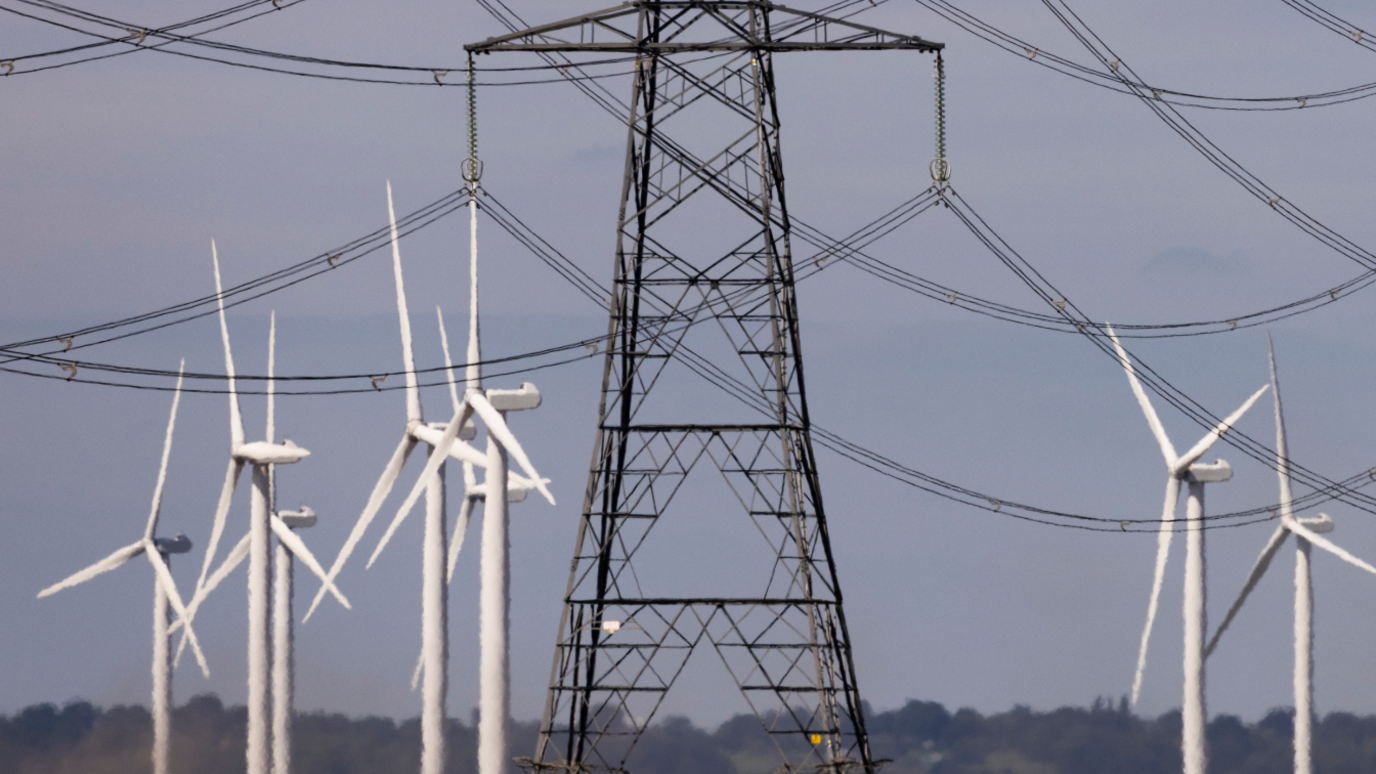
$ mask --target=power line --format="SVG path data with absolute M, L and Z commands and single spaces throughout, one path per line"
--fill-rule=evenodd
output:
M 972 231 L 983 235 L 982 240 L 1001 262 L 1059 314 L 1074 322 L 1092 344 L 1121 367 L 1121 361 L 1116 351 L 1105 341 L 1106 335 L 1100 324 L 1091 320 L 989 227 L 958 194 L 952 193 L 953 210 L 968 223 Z M 1203 428 L 1211 430 L 1222 420 L 1167 380 L 1138 357 L 1131 356 L 1139 378 L 1146 386 Z M 1292 460 L 1288 460 L 1292 479 L 1366 512 L 1376 514 L 1376 499 L 1356 491 L 1351 484 L 1357 477 L 1340 482 L 1330 480 Z M 1231 427 L 1222 437 L 1223 441 L 1271 469 L 1277 468 L 1275 450 Z
M 1376 95 L 1376 82 L 1328 91 L 1281 97 L 1225 97 L 1187 92 L 1148 84 L 1140 79 L 1127 80 L 1075 62 L 1005 32 L 946 0 L 914 0 L 919 4 L 969 33 L 1025 60 L 1097 87 L 1124 94 L 1136 95 L 1140 92 L 1150 92 L 1154 100 L 1180 107 L 1238 111 L 1278 111 L 1322 107 L 1347 103 Z M 1284 0 L 1293 5 L 1293 0 Z
M 0 347 L 0 351 L 16 359 L 28 359 L 45 355 L 57 355 L 139 335 L 214 314 L 217 296 L 209 295 L 153 311 L 60 334 L 15 342 Z M 353 262 L 386 246 L 390 239 L 389 227 L 384 226 L 346 244 L 225 290 L 224 297 L 231 307 L 275 293 Z M 465 187 L 448 194 L 397 220 L 398 235 L 408 235 L 435 223 L 466 205 L 468 193 Z M 168 317 L 173 319 L 120 334 L 92 341 L 76 340 Z M 39 354 L 20 352 L 23 348 L 58 343 L 66 346 Z
M 1119 519 L 1089 516 L 1033 506 L 994 497 L 921 472 L 866 449 L 814 424 L 819 444 L 856 463 L 911 486 L 966 505 L 1040 524 L 1110 532 L 1158 531 L 1162 519 Z M 680 341 L 666 354 L 680 362 L 700 377 L 731 395 L 745 405 L 766 415 L 773 411 L 764 398 Z M 1376 468 L 1352 476 L 1340 482 L 1327 482 L 1294 500 L 1296 507 L 1305 510 L 1316 507 L 1342 494 L 1351 495 L 1376 480 Z M 1203 517 L 1203 525 L 1184 522 L 1172 529 L 1181 530 L 1243 526 L 1277 518 L 1279 506 L 1273 505 Z M 1040 273 L 1024 260 L 1004 255 L 1003 260 L 1036 288 L 1036 283 L 1047 283 Z M 1176 389 L 1147 366 L 1138 361 L 1139 375 L 1157 391 Z M 1006 245 L 972 210 L 962 219 L 985 227 L 990 245 Z M 858 230 L 857 234 L 873 233 L 881 228 L 871 224 Z M 600 306 L 605 305 L 601 296 L 585 294 Z M 815 261 L 813 274 L 822 269 Z M 655 347 L 662 334 L 649 343 Z M 1265 462 L 1272 466 L 1273 453 Z M 1361 505 L 1349 503 L 1360 509 L 1370 511 Z M 1039 295 L 1053 297 L 1042 289 Z M 567 282 L 575 282 L 561 271 Z M 1229 430 L 1229 437 L 1238 431 Z
M 1371 39 L 1363 29 L 1339 17 L 1314 3 L 1309 0 L 1281 0 L 1286 4 L 1313 21 L 1338 34 L 1354 42 L 1361 47 L 1371 51 L 1376 51 L 1376 42 Z
M 1005 264 L 1011 269 L 1015 271 L 1028 285 L 1035 290 L 1041 291 L 1041 285 L 1038 283 L 1043 283 L 1049 286 L 1049 283 L 1045 283 L 1045 280 L 1038 274 L 1036 274 L 1035 269 L 1032 269 L 1030 273 L 1024 269 L 1024 267 L 1015 262 Z M 502 226 L 507 230 L 515 236 L 519 233 L 529 230 L 524 227 L 524 224 L 520 223 L 519 220 L 507 220 L 502 222 L 509 224 Z M 1050 295 L 1044 292 L 1039 292 L 1039 295 L 1042 295 L 1043 300 L 1053 305 L 1057 304 L 1057 301 L 1053 300 L 1056 297 L 1054 295 Z M 1093 326 L 1083 325 L 1078 321 L 1073 321 L 1076 327 L 1085 332 L 1092 329 L 1097 330 L 1097 328 Z M 570 281 L 577 285 L 581 284 L 575 274 L 565 274 L 561 272 L 565 279 Z M 974 233 L 979 233 L 978 229 L 974 228 L 973 222 L 967 219 L 963 218 L 967 224 L 967 226 L 971 228 Z M 525 243 L 529 249 L 533 245 L 537 245 L 540 243 L 531 241 L 533 242 L 525 242 Z M 1161 388 L 1158 385 L 1154 384 L 1152 386 L 1154 390 L 1160 391 Z M 1333 482 L 1332 482 L 1328 482 L 1330 486 L 1342 486 Z M 1059 303 L 1063 305 L 1065 304 L 1065 300 L 1062 298 Z M 557 262 L 552 262 L 550 266 L 558 266 Z M 236 303 L 242 303 L 251 299 L 244 299 Z M 819 262 L 816 269 L 821 270 L 821 264 Z M 560 72 L 562 73 L 566 73 L 566 69 L 561 69 Z M 565 75 L 564 78 L 573 77 L 578 77 L 576 76 L 569 76 Z M 1025 269 L 1031 269 L 1029 264 Z M 553 254 L 557 255 L 557 251 L 553 251 Z M 275 292 L 273 291 L 267 291 L 261 294 L 266 294 L 266 292 Z M 542 243 L 547 246 L 549 244 L 546 242 Z M 533 250 L 533 252 L 541 252 L 538 250 Z M 501 208 L 499 205 L 499 209 L 503 210 L 506 208 Z M 589 298 L 594 298 L 594 296 L 590 295 Z M 556 64 L 556 68 L 561 66 Z M 547 253 L 545 254 L 548 256 L 551 254 Z M 376 245 L 373 249 L 377 249 Z M 303 281 L 299 279 L 295 281 Z M 356 374 L 353 378 L 357 378 Z M 290 283 L 295 285 L 295 282 Z M 541 239 L 540 242 L 544 242 Z M 584 286 L 584 287 L 586 291 L 586 286 Z M 61 378 L 59 377 L 53 377 L 56 378 Z M 558 256 L 561 258 L 563 256 Z M 1026 262 L 1021 262 L 1024 264 Z M 899 224 L 901 225 L 901 221 Z M 895 228 L 898 226 L 894 226 Z
M 821 445 L 858 464 L 919 489 L 983 510 L 1038 523 L 1106 531 L 1132 532 L 1159 526 L 1160 519 L 1121 519 L 1087 516 L 1000 499 L 910 468 L 814 425 Z M 602 309 L 606 298 L 591 276 L 567 258 L 511 212 L 495 196 L 485 192 L 483 211 Z M 936 197 L 929 192 L 893 210 L 841 240 L 832 240 L 830 253 L 819 253 L 804 264 L 813 267 L 799 279 L 823 271 L 823 257 L 858 243 L 862 248 L 933 205 Z M 278 395 L 334 395 L 392 391 L 405 387 L 399 381 L 387 386 L 385 380 L 405 372 L 375 372 L 313 376 L 277 376 L 273 382 L 318 382 L 336 380 L 367 380 L 367 386 L 301 390 L 275 388 Z M 499 365 L 586 348 L 592 351 L 546 363 L 503 371 L 500 375 L 514 375 L 561 366 L 595 357 L 605 335 L 542 350 L 483 361 L 488 365 Z M 761 398 L 690 349 L 680 346 L 678 359 L 703 378 L 755 409 L 768 410 L 758 404 Z M 1247 524 L 1274 518 L 1274 506 L 1208 516 L 1210 529 L 1241 519 Z M 168 375 L 172 372 L 81 362 L 80 369 L 135 375 Z M 69 380 L 87 384 L 165 391 L 173 387 L 139 385 L 80 377 Z M 1296 499 L 1298 509 L 1312 508 L 1330 499 L 1317 489 Z M 401 223 L 418 223 L 418 213 L 432 212 L 454 194 L 450 195 L 402 219 Z M 10 367 L 0 367 L 8 372 L 54 380 L 68 380 L 55 373 L 41 374 Z M 1371 477 L 1360 474 L 1336 485 L 1345 488 L 1368 484 Z M 193 380 L 225 380 L 225 375 L 193 372 L 184 376 Z M 681 324 L 665 333 L 695 324 L 696 310 L 684 312 Z M 185 392 L 224 394 L 228 389 L 190 387 Z M 440 367 L 415 370 L 416 375 L 441 374 L 451 369 Z M 267 376 L 238 375 L 237 382 L 266 382 Z M 258 281 L 231 288 L 225 295 L 244 293 Z M 54 364 L 66 363 L 60 358 L 33 356 L 33 360 Z M 422 388 L 447 385 L 446 379 L 421 383 Z M 266 388 L 238 390 L 243 394 L 266 394 Z M 239 304 L 273 291 L 268 290 L 232 303 Z M 191 303 L 214 303 L 214 295 Z M 461 371 L 468 364 L 458 364 L 452 371 Z M 1183 521 L 1178 529 L 1192 528 Z M 366 243 L 368 236 L 354 242 Z
M 161 28 L 146 28 L 47 0 L 14 0 L 20 3 L 120 31 L 120 36 L 102 34 L 0 4 L 0 10 L 32 20 L 96 38 L 100 42 L 0 60 L 0 66 L 8 66 L 10 74 L 32 74 L 143 51 L 152 51 L 237 67 L 281 74 L 349 82 L 418 86 L 467 86 L 463 83 L 443 81 L 444 77 L 463 68 L 452 66 L 418 66 L 349 61 L 278 52 L 205 39 L 204 35 L 295 5 L 305 0 L 286 0 L 285 4 L 190 35 L 172 34 L 176 30 L 218 19 L 240 10 L 274 2 L 270 0 L 255 0 L 212 14 Z M 416 75 L 420 80 L 399 80 L 395 78 L 334 75 L 238 61 L 216 56 L 167 49 L 176 44 L 200 46 L 225 54 L 234 54 L 323 67 L 378 71 Z M 100 48 L 116 44 L 127 44 L 133 47 L 118 52 L 85 57 L 32 68 L 13 70 L 16 63 Z M 476 82 L 474 86 L 521 86 L 564 82 L 564 76 L 532 80 Z M 553 66 L 540 66 L 475 68 L 475 72 L 500 73 L 552 70 Z M 631 65 L 635 58 L 623 56 L 585 62 L 584 66 Z M 633 69 L 579 77 L 590 79 L 616 78 L 631 74 Z M 144 42 L 150 38 L 161 42 L 149 45 Z

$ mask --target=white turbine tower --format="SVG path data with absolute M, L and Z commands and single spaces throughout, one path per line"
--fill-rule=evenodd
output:
M 84 582 L 120 566 L 141 553 L 147 557 L 155 572 L 153 630 L 152 694 L 153 734 L 152 760 L 154 774 L 168 774 L 168 748 L 172 699 L 172 667 L 169 643 L 169 604 L 182 621 L 190 620 L 168 568 L 171 554 L 189 552 L 192 543 L 181 533 L 174 539 L 155 537 L 182 382 L 180 374 L 166 431 L 160 469 L 153 497 L 150 515 L 143 537 L 139 541 L 120 549 L 104 559 L 41 591 L 37 597 L 42 598 Z M 187 634 L 203 674 L 209 676 L 208 668 L 193 631 L 188 624 Z
M 1312 774 L 1313 660 L 1313 596 L 1310 567 L 1310 545 L 1317 545 L 1349 563 L 1376 575 L 1376 568 L 1350 554 L 1319 534 L 1333 531 L 1333 522 L 1325 513 L 1313 518 L 1298 519 L 1294 517 L 1287 448 L 1274 352 L 1270 347 L 1270 363 L 1277 436 L 1277 467 L 1279 479 L 1281 522 L 1262 551 L 1247 578 L 1240 593 L 1206 648 L 1206 658 L 1214 651 L 1220 638 L 1268 568 L 1290 533 L 1295 533 L 1297 546 L 1296 555 L 1294 619 L 1294 647 L 1295 653 L 1293 682 L 1295 707 L 1294 730 L 1294 769 L 1297 774 Z
M 1165 458 L 1168 475 L 1153 583 L 1132 692 L 1132 703 L 1139 698 L 1149 640 L 1156 613 L 1167 560 L 1181 481 L 1189 482 L 1187 506 L 1187 548 L 1183 604 L 1184 620 L 1184 692 L 1182 712 L 1182 746 L 1185 774 L 1204 774 L 1206 767 L 1205 736 L 1207 717 L 1204 693 L 1204 639 L 1206 627 L 1206 569 L 1204 551 L 1204 484 L 1230 480 L 1233 471 L 1224 460 L 1199 465 L 1198 460 L 1255 402 L 1270 385 L 1264 386 L 1183 455 L 1177 454 L 1136 375 L 1134 367 L 1110 326 L 1108 330 L 1136 397 Z
M 212 253 L 229 391 L 231 430 L 230 460 L 193 604 L 198 604 L 209 590 L 207 581 L 239 475 L 246 463 L 253 466 L 250 528 L 245 547 L 249 558 L 248 579 L 249 614 L 248 649 L 248 722 L 246 752 L 247 774 L 269 774 L 271 750 L 269 745 L 271 708 L 269 702 L 271 631 L 270 611 L 271 577 L 270 533 L 273 529 L 270 470 L 273 465 L 295 463 L 310 453 L 288 441 L 280 445 L 271 441 L 245 442 L 242 420 L 236 391 L 235 372 L 225 314 L 217 251 L 212 240 Z M 218 575 L 222 578 L 230 568 L 231 553 Z M 333 590 L 332 582 L 325 586 Z
M 273 612 L 273 653 L 272 686 L 273 719 L 272 742 L 273 747 L 272 774 L 287 774 L 291 771 L 292 751 L 291 741 L 294 709 L 293 558 L 298 551 L 280 537 L 280 530 L 284 530 L 300 541 L 291 530 L 315 526 L 316 516 L 311 509 L 303 505 L 300 511 L 274 511 L 274 530 L 279 532 L 279 538 L 276 549 Z M 307 550 L 302 550 L 301 555 L 304 561 L 318 570 L 317 574 L 323 579 L 326 575 Z

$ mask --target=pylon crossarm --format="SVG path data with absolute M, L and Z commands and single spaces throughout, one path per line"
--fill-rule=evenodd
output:
M 469 52 L 520 51 L 622 53 L 644 55 L 675 53 L 748 51 L 760 52 L 872 50 L 913 50 L 932 53 L 943 48 L 944 44 L 771 3 L 764 0 L 720 2 L 697 0 L 643 0 L 492 38 L 465 47 Z M 641 8 L 650 8 L 670 14 L 661 40 L 647 40 L 637 25 Z M 694 41 L 682 39 L 682 32 L 710 18 L 731 32 L 731 36 Z M 749 14 L 765 11 L 783 18 L 771 34 L 748 23 Z

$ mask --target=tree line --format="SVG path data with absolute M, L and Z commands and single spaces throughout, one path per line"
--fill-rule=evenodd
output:
M 951 713 L 939 703 L 914 700 L 895 710 L 865 713 L 874 756 L 891 760 L 882 770 L 889 774 L 1170 774 L 1181 771 L 1179 711 L 1148 719 L 1129 712 L 1125 699 L 1115 703 L 1100 699 L 1088 707 L 1036 712 L 1024 706 L 986 716 L 967 708 Z M 39 704 L 0 719 L 0 774 L 148 774 L 152 731 L 150 713 L 142 706 L 97 707 L 82 700 L 64 705 Z M 392 774 L 419 769 L 419 721 L 314 712 L 298 714 L 295 724 L 293 770 L 298 774 Z M 656 723 L 641 737 L 628 766 L 633 774 L 772 774 L 779 755 L 756 717 L 739 714 L 711 731 L 696 726 L 683 717 L 668 717 Z M 246 710 L 207 693 L 174 709 L 171 765 L 177 774 L 240 774 L 244 765 Z M 1291 740 L 1293 711 L 1280 707 L 1253 724 L 1228 715 L 1216 716 L 1209 725 L 1210 770 L 1216 774 L 1288 774 L 1292 771 Z M 1317 774 L 1368 774 L 1376 771 L 1376 717 L 1332 712 L 1315 723 L 1314 754 Z M 474 774 L 476 758 L 476 725 L 449 720 L 450 774 Z M 535 722 L 513 723 L 513 746 L 516 751 L 533 750 L 538 729 Z

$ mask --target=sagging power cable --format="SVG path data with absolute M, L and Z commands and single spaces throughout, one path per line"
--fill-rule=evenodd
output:
M 1266 97 L 1229 97 L 1193 93 L 1147 83 L 1139 79 L 1125 83 L 1123 79 L 1094 68 L 1083 65 L 1004 31 L 945 0 L 914 0 L 920 5 L 967 32 L 1021 59 L 1094 86 L 1133 96 L 1139 91 L 1151 94 L 1154 99 L 1178 107 L 1236 111 L 1281 111 L 1323 107 L 1347 103 L 1376 95 L 1376 82 L 1333 90 L 1288 96 Z

